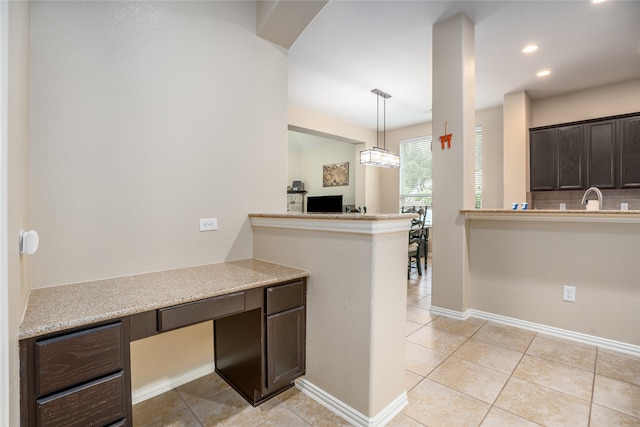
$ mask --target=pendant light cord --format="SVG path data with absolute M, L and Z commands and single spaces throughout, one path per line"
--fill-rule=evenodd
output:
M 384 98 L 383 103 L 383 147 L 386 151 L 386 98 Z
M 376 139 L 376 148 L 379 148 L 379 101 L 380 97 L 378 95 L 377 97 L 377 114 Z

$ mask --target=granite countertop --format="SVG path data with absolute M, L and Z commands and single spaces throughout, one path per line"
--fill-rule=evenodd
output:
M 558 210 L 536 209 L 521 210 L 501 209 L 464 209 L 459 212 L 464 214 L 467 219 L 490 220 L 498 219 L 509 220 L 556 221 L 590 222 L 593 223 L 597 222 L 622 223 L 640 223 L 640 210 L 596 210 L 590 211 L 584 210 Z
M 25 316 L 19 331 L 19 339 L 25 339 L 45 334 L 174 305 L 306 277 L 310 274 L 306 271 L 254 259 L 242 260 L 152 273 L 37 289 L 31 291 Z
M 459 211 L 462 213 L 501 213 L 524 214 L 548 214 L 550 213 L 563 215 L 570 214 L 586 214 L 588 215 L 601 214 L 632 215 L 640 215 L 640 210 L 588 210 L 584 209 L 578 210 L 564 210 L 542 209 L 528 209 L 524 210 L 502 209 L 464 209 Z
M 369 213 L 365 214 L 361 213 L 311 213 L 290 212 L 286 213 L 253 213 L 249 214 L 249 217 L 260 218 L 281 218 L 304 219 L 340 220 L 374 221 L 409 219 L 417 217 L 418 213 L 386 214 L 375 214 Z

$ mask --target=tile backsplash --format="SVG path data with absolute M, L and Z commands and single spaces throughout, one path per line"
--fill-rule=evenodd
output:
M 560 209 L 560 204 L 565 202 L 567 210 L 582 210 L 587 209 L 581 203 L 584 191 L 580 190 L 578 191 L 538 191 L 530 193 L 530 208 L 537 209 Z M 612 189 L 610 190 L 601 190 L 603 197 L 603 203 L 602 210 L 621 210 L 621 203 L 628 203 L 628 210 L 640 210 L 640 189 Z M 588 199 L 597 199 L 596 193 L 592 192 L 588 195 Z

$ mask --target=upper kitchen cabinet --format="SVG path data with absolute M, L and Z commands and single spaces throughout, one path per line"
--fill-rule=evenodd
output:
M 584 188 L 584 176 L 585 172 L 584 161 L 583 135 L 584 131 L 582 125 L 556 127 L 531 130 L 530 137 L 530 151 L 531 191 L 552 190 L 572 190 Z
M 640 188 L 640 115 L 638 116 L 621 119 L 619 127 L 620 131 L 619 143 L 620 151 L 620 188 Z
M 557 171 L 557 188 L 560 190 L 574 190 L 584 188 L 584 182 L 584 143 L 583 126 L 567 126 L 558 128 L 556 135 Z
M 556 129 L 543 129 L 530 132 L 530 164 L 531 180 L 530 178 L 531 191 L 546 190 L 554 190 L 556 186 L 555 182 L 556 168 L 555 141 Z
M 530 129 L 530 191 L 569 190 L 584 190 L 592 186 L 604 189 L 627 188 L 640 188 L 640 113 L 626 115 Z
M 587 157 L 587 187 L 595 186 L 601 189 L 612 189 L 616 187 L 616 179 L 615 175 L 616 165 L 616 120 L 601 121 L 603 122 L 589 123 L 585 125 L 587 141 L 586 145 Z

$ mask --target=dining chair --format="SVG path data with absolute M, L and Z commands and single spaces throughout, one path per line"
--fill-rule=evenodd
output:
M 409 231 L 408 248 L 408 269 L 407 273 L 409 279 L 412 267 L 415 265 L 419 276 L 422 276 L 421 256 L 425 256 L 424 249 L 426 247 L 425 242 L 424 212 L 423 208 L 418 210 L 419 217 L 412 220 L 412 225 Z M 426 267 L 426 261 L 425 263 L 425 269 Z

